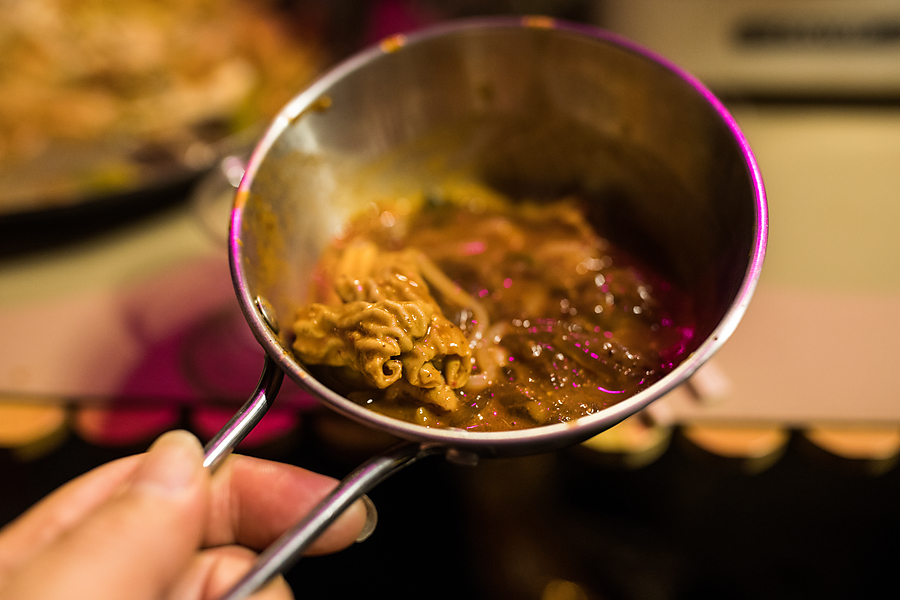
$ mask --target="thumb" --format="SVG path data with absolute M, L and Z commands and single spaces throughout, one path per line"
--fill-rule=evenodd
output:
M 125 487 L 37 556 L 21 571 L 15 574 L 4 591 L 4 598 L 86 599 L 158 598 L 190 560 L 199 546 L 202 538 L 210 477 L 202 466 L 203 452 L 199 440 L 185 431 L 166 433 L 154 443 Z

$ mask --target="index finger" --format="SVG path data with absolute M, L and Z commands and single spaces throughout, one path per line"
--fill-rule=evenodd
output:
M 283 533 L 303 519 L 339 483 L 335 479 L 291 465 L 240 455 L 233 455 L 227 459 L 213 477 L 205 542 L 207 546 L 237 544 L 260 551 L 273 542 Z M 354 543 L 366 524 L 367 512 L 365 504 L 359 500 L 352 505 L 312 544 L 306 554 L 312 555 L 336 552 Z

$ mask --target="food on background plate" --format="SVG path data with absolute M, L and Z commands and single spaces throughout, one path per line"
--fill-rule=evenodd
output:
M 450 186 L 435 195 L 371 205 L 348 224 L 323 253 L 313 275 L 310 302 L 299 308 L 293 328 L 293 352 L 325 381 L 353 401 L 390 416 L 426 426 L 488 431 L 512 430 L 568 421 L 599 411 L 653 384 L 684 357 L 694 334 L 691 298 L 655 270 L 598 234 L 586 217 L 585 203 L 576 197 L 544 202 L 513 200 L 483 186 Z
M 215 141 L 270 117 L 314 75 L 322 60 L 321 45 L 312 31 L 299 31 L 303 20 L 291 17 L 276 0 L 6 0 L 0 4 L 0 182 L 0 213 L 42 194 L 36 201 L 59 201 L 65 197 L 107 192 L 142 184 L 153 162 L 185 162 L 188 169 L 208 159 L 201 143 Z M 38 161 L 37 175 L 23 180 L 32 163 Z

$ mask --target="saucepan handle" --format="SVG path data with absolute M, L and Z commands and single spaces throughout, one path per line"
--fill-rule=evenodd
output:
M 422 457 L 445 451 L 443 447 L 412 442 L 402 442 L 369 460 L 351 473 L 295 527 L 284 534 L 261 554 L 252 568 L 221 600 L 240 600 L 250 595 L 295 563 L 318 536 L 354 502 L 389 476 Z M 262 373 L 254 393 L 225 426 L 206 444 L 204 466 L 215 471 L 234 449 L 266 414 L 282 384 L 284 373 L 267 354 Z
M 292 566 L 315 539 L 355 501 L 389 476 L 425 456 L 442 452 L 446 449 L 434 446 L 427 446 L 414 442 L 403 442 L 369 460 L 350 474 L 315 508 L 298 524 L 283 535 L 259 555 L 253 567 L 221 600 L 239 600 L 247 597 L 262 587 L 274 577 Z
M 271 405 L 281 386 L 285 374 L 272 359 L 266 354 L 263 370 L 254 393 L 231 419 L 207 444 L 204 449 L 204 466 L 215 472 L 218 467 L 264 416 Z

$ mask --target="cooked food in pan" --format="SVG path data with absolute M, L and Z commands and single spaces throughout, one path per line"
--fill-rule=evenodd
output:
M 574 197 L 548 202 L 515 201 L 486 188 L 462 185 L 416 200 L 400 200 L 371 207 L 351 222 L 324 252 L 313 276 L 312 300 L 297 311 L 293 349 L 297 357 L 349 398 L 383 414 L 428 426 L 500 431 L 564 422 L 595 412 L 636 393 L 655 382 L 683 358 L 694 334 L 691 299 L 663 276 L 598 233 L 586 217 L 585 203 Z

